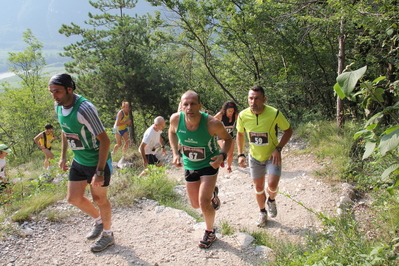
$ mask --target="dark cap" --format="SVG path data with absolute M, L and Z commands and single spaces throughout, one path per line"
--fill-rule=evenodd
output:
M 57 74 L 51 77 L 50 81 L 49 81 L 48 85 L 57 85 L 65 87 L 69 87 L 73 89 L 74 91 L 76 88 L 75 83 L 70 75 L 65 73 L 63 74 Z

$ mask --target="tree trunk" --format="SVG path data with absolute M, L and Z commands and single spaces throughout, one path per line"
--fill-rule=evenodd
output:
M 346 37 L 344 29 L 345 21 L 341 19 L 340 28 L 340 35 L 338 38 L 339 44 L 338 65 L 338 75 L 339 75 L 344 71 L 345 59 L 345 41 Z M 337 119 L 337 126 L 342 129 L 344 122 L 344 116 L 343 103 L 342 99 L 338 96 L 337 97 L 337 113 L 336 111 Z
M 134 119 L 132 110 L 128 111 L 130 112 L 131 122 L 131 126 L 130 124 L 131 129 L 129 133 L 130 143 L 130 145 L 136 145 L 137 143 L 135 129 Z M 130 103 L 129 101 L 129 105 L 131 106 Z

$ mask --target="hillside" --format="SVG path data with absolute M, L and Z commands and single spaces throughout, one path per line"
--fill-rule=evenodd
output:
M 227 175 L 225 169 L 221 169 L 218 180 L 222 205 L 216 215 L 217 235 L 218 239 L 211 248 L 204 250 L 198 248 L 197 243 L 203 233 L 203 223 L 197 223 L 194 218 L 183 211 L 159 206 L 157 202 L 146 199 L 138 199 L 128 208 L 113 208 L 113 227 L 116 243 L 105 251 L 98 253 L 89 252 L 90 241 L 85 240 L 84 235 L 90 230 L 92 221 L 89 217 L 83 215 L 74 207 L 62 200 L 49 209 L 68 214 L 63 222 L 50 222 L 40 216 L 15 228 L 26 237 L 10 236 L 0 243 L 0 256 L 5 259 L 3 263 L 11 265 L 168 265 L 257 265 L 273 259 L 273 251 L 268 247 L 253 244 L 253 238 L 246 231 L 265 230 L 277 241 L 281 239 L 301 240 L 308 232 L 317 232 L 321 229 L 320 222 L 315 215 L 296 203 L 292 199 L 299 201 L 316 212 L 320 211 L 329 216 L 335 213 L 341 190 L 340 186 L 334 187 L 315 178 L 312 172 L 323 167 L 316 162 L 311 154 L 295 155 L 291 153 L 292 149 L 286 148 L 283 154 L 285 163 L 280 184 L 280 194 L 278 198 L 279 215 L 269 221 L 265 229 L 259 229 L 254 225 L 258 212 L 254 201 L 252 183 L 249 176 L 249 171 L 235 166 L 232 174 Z M 232 236 L 221 234 L 221 224 L 226 222 L 236 230 Z M 171 166 L 167 172 L 172 177 L 182 180 L 182 170 Z M 177 190 L 184 194 L 184 186 L 178 186 Z M 169 163 L 170 155 L 163 160 Z M 124 177 L 116 175 L 115 179 Z M 291 199 L 283 194 L 290 195 Z

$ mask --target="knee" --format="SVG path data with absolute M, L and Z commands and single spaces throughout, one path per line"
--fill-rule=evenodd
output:
M 202 210 L 205 207 L 206 208 L 211 206 L 211 199 L 209 198 L 210 199 L 206 198 L 201 198 L 199 204 Z
M 263 185 L 261 184 L 256 184 L 254 187 L 254 188 L 256 192 L 260 192 L 264 191 L 265 187 L 264 183 Z
M 68 203 L 69 203 L 75 206 L 79 206 L 83 200 L 83 198 L 81 197 L 74 197 L 68 196 L 67 199 Z
M 98 197 L 93 197 L 93 200 L 96 205 L 100 207 L 108 204 L 109 202 L 107 198 L 105 196 L 104 198 Z

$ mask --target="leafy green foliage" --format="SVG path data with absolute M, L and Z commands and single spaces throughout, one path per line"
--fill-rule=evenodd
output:
M 381 178 L 384 182 L 391 173 L 394 173 L 392 184 L 394 185 L 388 188 L 388 192 L 393 194 L 393 189 L 399 185 L 399 171 L 396 170 L 399 168 L 399 159 L 396 155 L 399 147 L 399 118 L 398 116 L 399 102 L 395 102 L 391 105 L 386 102 L 383 96 L 385 92 L 381 84 L 385 80 L 384 77 L 377 78 L 373 82 L 365 81 L 361 82 L 359 91 L 353 94 L 352 92 L 359 79 L 364 75 L 366 68 L 361 69 L 344 73 L 338 76 L 337 80 L 341 88 L 345 84 L 346 88 L 341 91 L 347 96 L 353 95 L 355 101 L 357 96 L 360 100 L 362 107 L 366 109 L 366 114 L 371 112 L 368 110 L 372 103 L 377 103 L 382 109 L 371 117 L 366 123 L 363 129 L 354 135 L 355 140 L 361 136 L 365 139 L 365 150 L 362 159 L 366 159 L 374 153 L 381 157 L 381 161 L 390 162 L 390 165 L 383 171 Z M 393 89 L 388 89 L 386 93 L 391 93 L 396 90 L 395 84 L 387 84 L 384 85 Z
M 45 123 L 53 123 L 55 117 L 52 100 L 45 88 L 47 87 L 47 82 L 42 76 L 41 70 L 44 65 L 44 59 L 41 53 L 42 44 L 36 40 L 29 30 L 24 33 L 24 39 L 28 46 L 25 51 L 17 53 L 10 53 L 9 61 L 13 65 L 10 69 L 22 79 L 20 87 L 14 88 L 7 83 L 1 84 L 3 90 L 0 94 L 2 102 L 0 106 L 0 141 L 11 146 L 13 152 L 8 156 L 15 164 L 27 161 L 32 153 L 37 149 L 37 145 L 33 141 L 33 137 L 41 131 L 43 131 Z
M 159 15 L 152 16 L 130 17 L 124 11 L 135 7 L 137 0 L 121 1 L 90 1 L 91 5 L 103 13 L 95 15 L 89 13 L 89 19 L 86 23 L 88 27 L 84 28 L 73 23 L 61 26 L 60 33 L 69 36 L 76 35 L 81 36 L 83 40 L 67 46 L 62 56 L 71 57 L 73 61 L 66 63 L 67 72 L 78 74 L 77 84 L 80 91 L 92 100 L 98 107 L 101 113 L 107 113 L 113 124 L 117 108 L 119 108 L 121 102 L 128 101 L 134 111 L 149 113 L 154 117 L 160 115 L 165 117 L 174 111 L 173 104 L 175 82 L 167 67 L 161 62 L 157 62 L 157 50 L 162 48 L 162 41 L 159 34 L 155 29 L 162 26 Z M 136 141 L 136 131 L 143 128 L 132 127 L 132 140 Z

